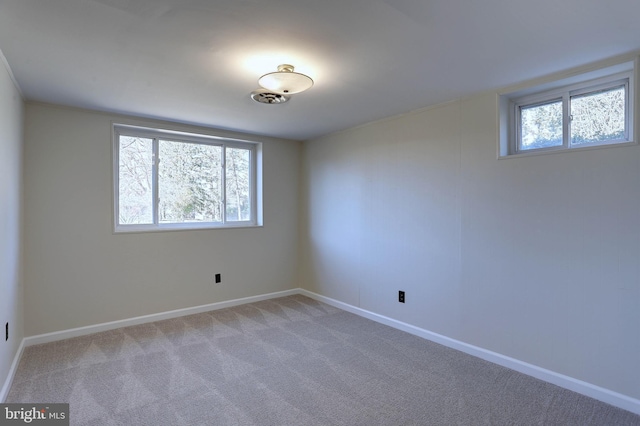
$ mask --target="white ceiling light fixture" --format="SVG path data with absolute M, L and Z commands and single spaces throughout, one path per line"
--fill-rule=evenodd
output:
M 278 71 L 263 75 L 258 81 L 260 86 L 275 93 L 286 95 L 296 94 L 307 90 L 312 87 L 314 83 L 312 79 L 306 75 L 300 73 L 294 72 L 294 66 L 289 64 L 283 64 L 278 66 Z

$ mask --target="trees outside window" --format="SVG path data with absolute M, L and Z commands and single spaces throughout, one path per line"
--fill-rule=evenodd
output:
M 632 127 L 631 112 L 632 108 L 631 75 L 627 73 L 623 75 L 617 75 L 592 82 L 581 83 L 547 92 L 539 93 L 512 100 L 515 135 L 511 135 L 515 142 L 512 147 L 511 154 L 544 150 L 557 150 L 628 142 L 632 141 Z
M 116 127 L 115 151 L 117 160 L 116 177 L 116 231 L 178 228 L 256 225 L 256 144 L 233 141 L 207 140 L 203 137 L 169 137 L 159 130 L 155 135 L 153 129 L 132 129 L 127 126 Z

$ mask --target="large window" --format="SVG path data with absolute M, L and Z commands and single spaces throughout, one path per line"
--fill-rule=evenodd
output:
M 634 63 L 626 63 L 618 66 L 592 72 L 554 83 L 550 83 L 519 92 L 501 96 L 500 104 L 501 129 L 500 156 L 567 150 L 618 144 L 632 143 L 634 139 L 633 129 L 634 119 L 633 113 L 634 101 Z
M 121 125 L 114 125 L 114 174 L 115 232 L 194 228 L 253 226 L 258 224 L 257 216 L 258 212 L 257 179 L 258 145 L 254 143 L 182 133 Z

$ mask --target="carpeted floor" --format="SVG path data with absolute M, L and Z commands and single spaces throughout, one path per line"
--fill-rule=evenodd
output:
M 340 310 L 303 296 L 292 296 L 115 330 L 26 348 L 6 402 L 70 402 L 71 425 L 367 425 L 640 425 L 640 416 Z

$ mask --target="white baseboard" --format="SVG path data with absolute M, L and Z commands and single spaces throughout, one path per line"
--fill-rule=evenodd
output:
M 640 415 L 640 400 L 549 370 L 494 352 L 441 335 L 412 325 L 323 296 L 304 289 L 300 289 L 298 293 L 360 316 L 417 336 L 502 366 L 581 394 L 634 413 Z
M 0 391 L 0 403 L 6 401 L 11 386 L 16 372 L 24 349 L 25 340 L 22 339 L 14 357 L 13 361 L 9 370 L 7 377 L 1 390 Z
M 288 290 L 243 298 L 175 310 L 131 318 L 93 325 L 27 337 L 24 340 L 25 347 L 96 333 L 120 328 L 152 322 L 221 309 L 264 300 L 292 295 L 300 293 L 298 289 Z

